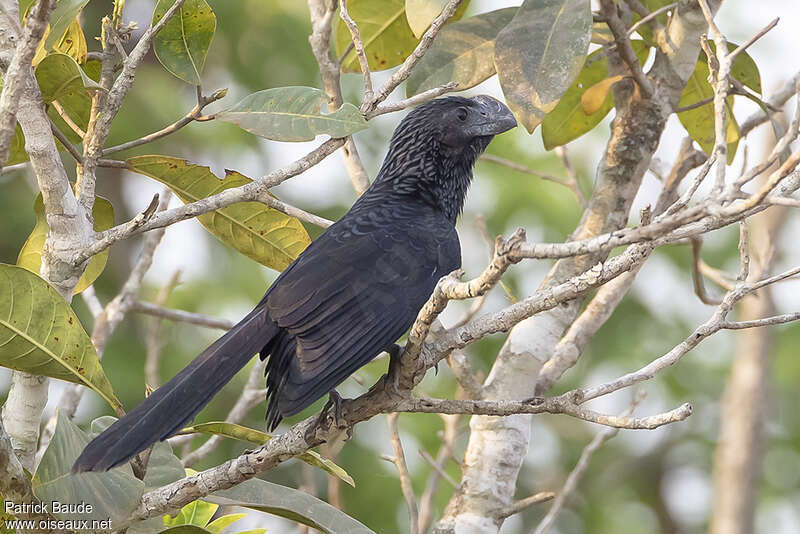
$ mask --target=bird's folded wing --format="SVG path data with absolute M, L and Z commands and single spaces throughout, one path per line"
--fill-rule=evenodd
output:
M 361 220 L 328 232 L 315 242 L 304 255 L 304 261 L 296 263 L 268 295 L 266 301 L 270 316 L 296 339 L 296 357 L 292 360 L 281 396 L 281 411 L 285 414 L 293 412 L 292 407 L 307 405 L 309 399 L 319 397 L 319 391 L 328 391 L 393 343 L 411 326 L 419 310 L 431 294 L 438 280 L 461 264 L 457 235 L 451 225 L 443 225 L 437 220 L 426 221 L 429 216 L 421 219 L 384 221 Z M 318 250 L 324 250 L 326 261 L 317 261 Z M 300 287 L 309 289 L 304 293 L 299 292 Z

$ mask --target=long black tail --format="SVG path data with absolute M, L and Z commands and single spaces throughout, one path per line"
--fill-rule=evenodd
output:
M 279 327 L 270 319 L 264 306 L 258 306 L 228 332 L 210 346 L 168 382 L 156 390 L 139 405 L 90 442 L 76 461 L 72 469 L 73 473 L 107 470 L 125 462 L 155 442 L 168 438 L 190 421 L 239 370 L 277 334 Z

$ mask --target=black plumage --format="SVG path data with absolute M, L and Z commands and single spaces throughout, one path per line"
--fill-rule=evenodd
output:
M 267 358 L 267 424 L 272 430 L 283 417 L 294 415 L 334 389 L 342 381 L 396 341 L 409 328 L 440 278 L 461 266 L 460 244 L 454 225 L 463 205 L 475 161 L 494 136 L 517 125 L 508 107 L 488 96 L 471 98 L 451 97 L 430 101 L 409 113 L 394 132 L 387 155 L 375 181 L 339 221 L 326 230 L 275 280 L 255 309 L 175 376 L 89 444 L 73 466 L 74 472 L 106 470 L 123 462 L 156 441 L 166 439 L 191 420 L 256 352 Z

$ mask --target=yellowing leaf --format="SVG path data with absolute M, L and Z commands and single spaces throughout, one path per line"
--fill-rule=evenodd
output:
M 583 67 L 575 80 L 562 96 L 555 109 L 548 114 L 542 123 L 542 137 L 545 148 L 549 150 L 556 146 L 561 146 L 579 137 L 594 128 L 608 113 L 613 107 L 614 103 L 611 93 L 606 92 L 605 97 L 598 109 L 592 113 L 587 114 L 582 104 L 582 97 L 585 92 L 608 77 L 608 64 L 602 49 L 594 52 L 587 57 Z M 631 43 L 640 63 L 644 63 L 648 57 L 649 49 L 641 40 L 635 40 Z
M 70 56 L 77 62 L 81 64 L 86 61 L 87 53 L 87 44 L 84 33 L 77 18 L 71 22 L 64 34 L 53 49 Z
M 41 255 L 49 229 L 46 219 L 41 193 L 36 198 L 34 204 L 34 211 L 36 218 L 35 226 L 20 251 L 17 260 L 17 265 L 26 269 L 38 275 L 41 267 Z M 82 292 L 98 278 L 106 266 L 109 251 L 107 249 L 92 257 L 74 290 L 74 295 Z M 114 223 L 114 216 L 113 207 L 109 201 L 101 197 L 97 197 L 93 207 L 94 231 L 102 231 L 111 228 Z
M 612 85 L 625 77 L 621 75 L 611 77 L 607 78 L 587 89 L 581 97 L 581 104 L 585 114 L 590 115 L 600 110 L 604 103 Z
M 585 60 L 591 34 L 592 17 L 589 0 L 525 0 L 511 21 L 496 37 L 494 58 L 498 75 L 507 103 L 530 134 L 556 106 L 560 98 L 578 74 Z
M 699 107 L 678 113 L 678 118 L 693 140 L 697 142 L 706 154 L 711 154 L 715 144 L 715 118 L 713 102 L 709 102 Z M 695 70 L 688 80 L 680 99 L 679 107 L 685 107 L 713 97 L 714 91 L 708 81 L 709 69 L 707 63 L 701 59 L 697 62 Z M 738 145 L 739 135 L 739 128 L 733 113 L 733 98 L 729 96 L 726 100 L 726 116 L 727 124 L 726 135 L 728 164 L 732 163 Z
M 291 263 L 310 242 L 307 232 L 298 220 L 258 202 L 241 202 L 197 217 L 198 221 L 217 238 L 254 260 L 280 272 Z M 154 178 L 171 188 L 183 202 L 193 202 L 231 188 L 250 183 L 251 179 L 230 170 L 224 179 L 220 180 L 205 166 L 193 165 L 182 159 L 156 155 L 131 157 L 127 162 L 129 170 Z
M 44 41 L 45 43 L 45 50 L 50 50 L 59 42 L 66 31 L 76 18 L 82 9 L 88 2 L 88 0 L 59 0 L 50 17 L 49 29 L 49 33 Z
M 115 409 L 120 405 L 102 368 L 93 345 L 72 309 L 56 291 L 40 277 L 21 267 L 0 263 L 0 366 L 86 385 L 95 391 Z
M 406 13 L 406 0 L 351 0 L 347 2 L 348 11 L 357 25 L 364 44 L 369 65 L 371 70 L 383 70 L 399 65 L 413 52 L 419 41 L 410 25 Z M 341 66 L 342 72 L 361 72 L 357 57 L 352 49 L 352 37 L 345 23 L 339 18 L 336 26 L 335 45 L 335 52 L 338 58 L 345 56 Z M 441 10 L 431 17 L 431 13 L 436 9 L 436 4 L 444 4 L 439 0 L 415 0 L 411 2 L 418 6 L 426 5 L 422 13 L 412 13 L 411 16 L 417 29 L 423 26 L 421 35 Z M 470 1 L 464 0 L 450 20 L 459 20 Z
M 465 90 L 478 84 L 495 74 L 494 55 L 494 46 L 497 35 L 513 18 L 518 8 L 511 7 L 480 14 L 448 25 L 442 29 L 431 47 L 412 71 L 406 83 L 406 95 L 410 96 L 445 84 L 452 81 L 459 83 L 458 90 Z

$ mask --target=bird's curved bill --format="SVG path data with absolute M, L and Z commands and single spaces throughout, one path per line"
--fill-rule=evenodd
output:
M 468 133 L 477 136 L 485 136 L 496 135 L 507 131 L 517 126 L 517 123 L 512 112 L 505 104 L 494 98 L 487 95 L 479 95 L 472 99 L 480 108 L 482 120 L 468 128 Z

